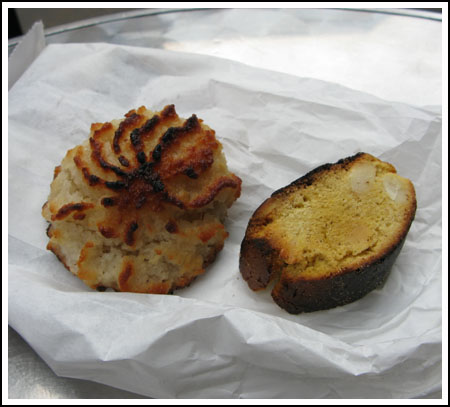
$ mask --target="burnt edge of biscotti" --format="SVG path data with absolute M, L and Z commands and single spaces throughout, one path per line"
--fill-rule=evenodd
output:
M 286 192 L 288 190 L 293 187 L 298 187 L 302 185 L 308 186 L 312 184 L 315 180 L 316 175 L 322 172 L 327 171 L 336 166 L 340 166 L 344 167 L 348 165 L 356 160 L 367 153 L 359 152 L 354 155 L 346 158 L 341 159 L 334 163 L 328 163 L 321 165 L 307 173 L 303 176 L 295 180 L 289 184 L 273 192 L 270 197 L 273 197 L 279 195 Z
M 248 239 L 245 237 L 241 244 L 239 262 L 239 268 L 242 276 L 252 290 L 257 291 L 266 288 L 272 279 L 277 273 L 276 261 L 277 255 L 276 250 L 272 248 L 268 241 L 264 239 Z
M 319 279 L 307 280 L 300 279 L 296 280 L 287 280 L 280 282 L 278 286 L 272 292 L 272 297 L 276 304 L 291 314 L 298 314 L 330 309 L 351 303 L 362 298 L 374 290 L 383 286 L 387 279 L 406 239 L 406 233 L 402 240 L 392 247 L 392 249 L 373 262 L 364 265 L 354 270 L 345 270 L 340 274 Z

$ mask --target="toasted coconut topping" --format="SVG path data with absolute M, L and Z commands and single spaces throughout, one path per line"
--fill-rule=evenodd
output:
M 134 233 L 138 228 L 138 224 L 136 221 L 132 221 L 129 225 L 126 232 L 125 241 L 129 246 L 132 246 L 134 244 L 135 238 Z
M 129 167 L 130 163 L 129 164 L 128 158 L 127 160 L 124 156 L 120 155 L 118 159 L 121 164 L 126 167 Z
M 219 179 L 213 184 L 209 187 L 206 194 L 197 198 L 191 202 L 189 206 L 195 208 L 199 208 L 205 206 L 211 202 L 215 197 L 222 189 L 227 188 L 240 189 L 241 181 L 238 177 L 234 176 L 235 177 L 223 177 Z
M 106 207 L 110 207 L 116 205 L 116 200 L 114 198 L 106 197 L 101 199 L 101 204 Z
M 144 146 L 143 142 L 146 138 L 151 137 L 153 131 L 157 125 L 160 121 L 160 117 L 156 115 L 151 118 L 152 119 L 147 120 L 143 126 L 135 129 L 131 132 L 130 136 L 130 140 L 133 147 L 136 151 L 141 151 Z
M 90 203 L 85 203 L 82 202 L 78 203 L 70 203 L 65 205 L 60 208 L 56 214 L 52 216 L 52 220 L 61 220 L 63 219 L 71 213 L 75 211 L 80 212 L 81 212 L 87 209 L 94 207 L 94 205 Z
M 103 236 L 107 238 L 112 238 L 117 236 L 115 231 L 113 228 L 106 226 L 104 226 L 100 225 L 98 229 Z
M 94 186 L 98 184 L 105 184 L 105 181 L 96 176 L 97 175 L 90 174 L 87 168 L 83 167 L 82 170 L 83 175 L 88 182 L 90 186 Z
M 56 166 L 54 170 L 54 175 L 53 179 L 55 179 L 61 171 L 61 166 Z
M 171 220 L 165 225 L 165 229 L 170 233 L 177 233 L 178 231 L 178 227 L 175 221 Z
M 141 117 L 137 114 L 133 113 L 120 123 L 119 127 L 116 131 L 114 135 L 113 144 L 114 152 L 119 154 L 121 150 L 119 142 L 120 142 L 120 139 L 125 131 L 134 126 L 138 122 Z
M 126 291 L 127 283 L 127 282 L 133 273 L 133 263 L 130 262 L 126 262 L 124 266 L 122 271 L 119 276 L 119 286 L 121 290 Z
M 215 132 L 202 124 L 195 114 L 185 121 L 179 118 L 173 105 L 168 105 L 158 114 L 153 114 L 149 119 L 144 113 L 149 111 L 141 108 L 127 113 L 124 120 L 117 125 L 110 123 L 97 123 L 92 126 L 92 135 L 89 140 L 91 162 L 97 166 L 88 165 L 85 161 L 89 158 L 84 148 L 78 148 L 74 158 L 75 165 L 82 171 L 84 178 L 90 186 L 104 188 L 118 193 L 118 197 L 109 197 L 123 209 L 127 207 L 141 208 L 149 202 L 158 203 L 154 208 L 159 207 L 163 203 L 174 205 L 180 208 L 199 208 L 210 203 L 223 188 L 232 188 L 238 191 L 236 195 L 240 195 L 240 179 L 231 174 L 215 178 L 210 175 L 203 180 L 202 175 L 212 167 L 216 159 L 222 159 L 220 146 L 215 137 Z M 180 175 L 198 182 L 189 187 L 190 193 L 178 193 L 180 188 L 170 188 L 172 180 Z M 111 201 L 101 201 L 104 207 L 111 206 Z M 111 160 L 117 160 L 117 165 Z M 110 178 L 116 176 L 115 181 Z
M 92 151 L 92 155 L 93 161 L 97 162 L 103 169 L 110 170 L 112 171 L 120 177 L 124 177 L 128 174 L 118 167 L 109 163 L 103 157 L 102 153 L 102 149 L 103 145 L 95 140 L 92 136 L 89 141 L 91 145 Z

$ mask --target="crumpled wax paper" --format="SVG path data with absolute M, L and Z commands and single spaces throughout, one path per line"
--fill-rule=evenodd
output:
M 442 219 L 441 106 L 423 108 L 385 101 L 335 84 L 260 70 L 227 60 L 161 50 L 98 44 L 48 45 L 9 92 L 9 276 L 9 322 L 59 376 L 87 379 L 157 398 L 399 398 L 422 397 L 441 388 Z M 156 111 L 173 102 L 181 118 L 195 113 L 213 128 L 224 147 L 229 168 L 243 180 L 242 195 L 230 210 L 226 226 L 230 234 L 215 263 L 189 287 L 169 296 L 92 291 L 68 271 L 47 249 L 46 223 L 40 210 L 48 195 L 54 167 L 59 164 L 67 150 L 87 139 L 91 123 L 110 121 L 142 105 Z M 240 246 L 250 215 L 273 191 L 288 184 L 319 165 L 336 161 L 362 150 L 394 164 L 400 174 L 414 181 L 419 208 L 403 249 L 386 284 L 357 302 L 330 310 L 298 315 L 289 315 L 272 301 L 269 291 L 253 293 L 240 276 L 238 262 Z

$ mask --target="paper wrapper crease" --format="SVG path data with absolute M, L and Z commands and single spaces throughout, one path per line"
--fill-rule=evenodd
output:
M 416 107 L 387 101 L 331 83 L 261 70 L 218 58 L 157 50 L 99 44 L 49 45 L 9 91 L 9 252 L 9 322 L 58 375 L 92 380 L 155 398 L 418 398 L 441 388 L 442 215 L 441 160 L 442 127 L 440 107 Z M 230 236 L 214 264 L 189 287 L 166 296 L 92 291 L 66 269 L 47 249 L 46 223 L 40 209 L 46 201 L 55 166 L 60 163 L 67 150 L 87 139 L 91 123 L 110 121 L 142 105 L 156 111 L 173 102 L 180 117 L 188 117 L 194 113 L 213 129 L 223 145 L 230 170 L 243 180 L 242 195 L 230 210 L 226 226 Z M 412 180 L 417 192 L 418 210 L 405 244 L 384 287 L 351 304 L 326 311 L 291 316 L 275 304 L 267 292 L 253 293 L 242 279 L 238 269 L 239 250 L 249 218 L 258 205 L 273 192 L 322 164 L 334 162 L 362 150 L 395 165 L 399 174 Z

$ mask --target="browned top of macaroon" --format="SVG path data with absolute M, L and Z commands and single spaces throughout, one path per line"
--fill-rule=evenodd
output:
M 124 120 L 117 122 L 96 123 L 91 126 L 91 134 L 89 140 L 89 150 L 79 145 L 74 156 L 74 162 L 82 173 L 85 181 L 92 188 L 102 189 L 106 194 L 102 201 L 104 207 L 118 206 L 124 210 L 131 207 L 138 209 L 148 203 L 152 210 L 157 210 L 164 204 L 175 205 L 181 209 L 198 208 L 209 204 L 224 187 L 234 189 L 237 197 L 240 193 L 241 180 L 227 171 L 223 173 L 224 161 L 220 143 L 215 139 L 215 131 L 204 125 L 194 114 L 185 121 L 178 116 L 173 105 L 168 105 L 161 112 L 149 115 L 149 111 L 142 107 L 127 113 Z
M 194 115 L 185 120 L 178 116 L 173 105 L 168 105 L 160 112 L 154 113 L 144 107 L 128 112 L 122 120 L 92 124 L 89 139 L 68 152 L 61 166 L 56 168 L 53 182 L 69 183 L 76 179 L 75 195 L 66 201 L 57 196 L 50 196 L 48 208 L 50 221 L 84 221 L 97 228 L 99 233 L 106 239 L 119 238 L 129 246 L 135 247 L 140 235 L 150 228 L 153 221 L 161 220 L 166 226 L 165 230 L 172 234 L 177 232 L 177 224 L 169 221 L 174 211 L 194 211 L 205 207 L 216 200 L 229 207 L 240 196 L 241 180 L 228 170 L 220 142 L 215 138 L 215 132 Z

